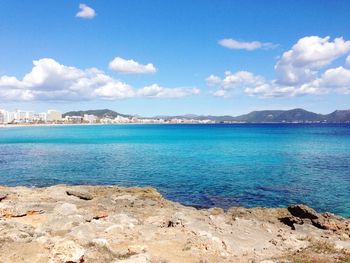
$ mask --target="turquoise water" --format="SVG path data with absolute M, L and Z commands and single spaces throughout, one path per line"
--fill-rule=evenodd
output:
M 305 203 L 321 211 L 329 211 L 345 216 L 350 216 L 350 125 L 335 125 L 267 124 L 257 125 L 244 124 L 240 125 L 116 125 L 4 128 L 0 130 L 0 184 L 9 185 L 45 186 L 62 183 L 69 184 L 115 184 L 127 186 L 142 186 L 149 185 L 155 187 L 168 198 L 185 204 L 206 207 L 218 206 L 225 208 L 232 206 L 240 206 L 253 207 L 257 206 L 282 207 L 292 203 Z

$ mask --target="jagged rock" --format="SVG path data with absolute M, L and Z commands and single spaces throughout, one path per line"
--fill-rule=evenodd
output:
M 330 230 L 336 232 L 347 234 L 350 234 L 350 221 L 342 219 L 335 217 L 328 217 L 323 215 L 317 219 L 312 220 L 313 225 L 321 229 Z
M 304 224 L 304 223 L 303 219 L 297 217 L 291 216 L 287 217 L 280 218 L 280 221 L 285 224 L 289 226 L 294 230 L 295 230 L 295 228 L 294 224 L 298 224 L 300 225 Z
M 319 218 L 319 214 L 313 209 L 305 205 L 299 204 L 295 205 L 292 205 L 288 206 L 288 210 L 293 216 L 301 218 L 307 218 L 312 220 L 313 219 L 317 219 Z
M 66 191 L 67 195 L 68 195 L 77 197 L 83 200 L 92 200 L 93 198 L 93 196 L 87 192 L 83 191 L 72 190 L 68 190 Z

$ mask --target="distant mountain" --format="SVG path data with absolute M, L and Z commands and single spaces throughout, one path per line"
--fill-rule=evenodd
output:
M 227 115 L 221 116 L 203 115 L 187 114 L 185 115 L 179 115 L 171 116 L 165 115 L 160 115 L 152 117 L 152 118 L 157 119 L 162 119 L 166 120 L 175 119 L 196 120 L 210 120 L 218 122 L 229 121 L 234 121 L 235 119 L 235 117 Z
M 275 122 L 294 122 L 323 121 L 325 116 L 307 111 L 303 109 L 293 109 L 285 111 L 281 110 L 274 110 L 258 111 L 254 111 L 248 114 L 242 115 L 235 118 L 236 121 L 260 123 Z
M 118 116 L 118 115 L 124 117 L 134 117 L 131 115 L 123 114 L 116 112 L 112 110 L 106 109 L 102 109 L 98 110 L 94 110 L 78 111 L 71 111 L 63 114 L 63 117 L 68 116 L 84 116 L 84 114 L 93 115 L 94 115 L 100 118 L 106 117 L 110 117 L 114 118 Z
M 298 108 L 299 109 L 285 110 L 271 110 L 255 111 L 242 115 L 236 117 L 227 115 L 222 116 L 202 115 L 186 114 L 188 115 L 162 116 L 162 115 L 151 117 L 154 119 L 161 119 L 168 120 L 176 118 L 177 119 L 183 119 L 188 120 L 192 119 L 197 120 L 210 120 L 218 123 L 229 122 L 259 123 L 303 122 L 316 122 L 339 123 L 350 123 L 350 110 L 337 110 L 329 114 L 324 115 L 315 113 Z M 114 118 L 119 115 L 125 117 L 133 117 L 133 115 L 123 114 L 107 109 L 101 110 L 73 111 L 63 114 L 63 116 L 82 116 L 86 114 L 94 115 L 100 118 L 105 117 L 110 117 Z M 152 119 L 150 118 L 143 118 L 145 119 Z M 142 119 L 143 117 L 137 116 Z
M 350 123 L 350 110 L 346 110 L 336 111 L 330 114 L 324 115 L 315 113 L 301 109 L 294 109 L 290 110 L 272 110 L 254 111 L 247 114 L 242 115 L 234 117 L 232 116 L 215 116 L 195 115 L 171 116 L 167 116 L 167 119 L 176 118 L 181 118 L 188 119 L 188 116 L 191 116 L 191 119 L 202 120 L 206 119 L 211 120 L 217 122 L 233 122 L 256 123 L 281 123 L 286 122 L 288 123 L 293 122 L 316 122 L 339 123 Z
M 350 110 L 337 110 L 325 116 L 326 117 L 328 122 L 336 123 L 349 122 L 350 122 Z

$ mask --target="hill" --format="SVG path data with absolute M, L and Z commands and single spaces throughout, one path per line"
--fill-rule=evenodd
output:
M 235 117 L 235 121 L 250 122 L 256 123 L 281 122 L 310 122 L 323 121 L 325 116 L 307 111 L 303 109 L 294 109 L 290 110 L 285 110 L 287 111 L 278 110 L 254 111 L 248 114 Z
M 337 123 L 350 122 L 350 110 L 337 110 L 325 116 L 328 122 Z
M 63 114 L 63 117 L 68 116 L 84 116 L 84 114 L 93 115 L 94 115 L 100 118 L 106 117 L 110 117 L 114 118 L 118 116 L 118 115 L 124 117 L 132 117 L 132 115 L 123 114 L 116 112 L 112 110 L 106 109 L 98 109 L 100 110 L 95 110 L 77 111 L 71 111 Z

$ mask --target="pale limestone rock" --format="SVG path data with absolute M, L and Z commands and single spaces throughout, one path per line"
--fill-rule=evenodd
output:
M 64 203 L 56 206 L 54 210 L 57 214 L 64 215 L 64 216 L 73 215 L 78 213 L 78 209 L 77 209 L 76 205 L 69 203 Z
M 61 240 L 57 242 L 56 242 L 53 247 L 49 256 L 49 263 L 68 263 L 66 262 L 75 263 L 83 263 L 84 261 L 84 256 L 85 252 L 84 248 L 74 242 L 70 240 Z
M 130 256 L 129 258 L 117 260 L 113 262 L 115 263 L 151 263 L 151 261 L 149 257 L 149 255 L 145 254 L 142 254 L 138 255 Z

